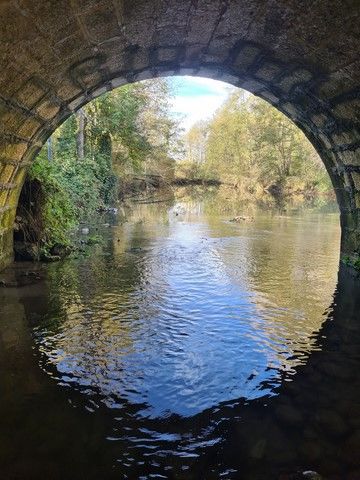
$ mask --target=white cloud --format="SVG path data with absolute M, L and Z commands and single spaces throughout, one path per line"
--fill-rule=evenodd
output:
M 196 77 L 176 77 L 169 80 L 175 95 L 172 110 L 175 116 L 180 115 L 183 119 L 180 126 L 187 130 L 195 123 L 200 120 L 209 119 L 225 100 L 230 92 L 234 91 L 235 88 L 226 83 L 206 78 Z
M 221 105 L 226 97 L 219 95 L 215 96 L 209 95 L 203 95 L 198 97 L 184 97 L 178 96 L 174 98 L 172 111 L 175 115 L 179 115 L 183 118 L 180 125 L 187 131 L 196 122 L 210 118 Z

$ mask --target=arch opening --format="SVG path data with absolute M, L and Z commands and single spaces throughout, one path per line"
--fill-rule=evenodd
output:
M 297 195 L 297 202 L 302 194 L 304 202 L 321 197 L 323 201 L 331 199 L 329 178 L 314 150 L 298 128 L 267 102 L 227 83 L 196 77 L 172 76 L 158 81 L 144 80 L 114 90 L 114 95 L 102 94 L 69 117 L 48 140 L 40 155 L 40 160 L 25 181 L 19 201 L 14 239 L 15 259 L 50 259 L 52 251 L 70 252 L 67 235 L 75 224 L 82 223 L 96 212 L 111 211 L 123 194 L 139 192 L 140 185 L 135 182 L 145 178 L 156 188 L 193 184 L 228 186 L 231 193 L 252 203 L 259 202 L 278 206 L 281 210 Z M 48 192 L 54 188 L 53 177 L 75 208 L 62 202 L 62 192 L 55 191 L 51 199 Z M 175 105 L 171 106 L 173 100 L 188 118 L 184 129 Z M 137 120 L 133 119 L 135 105 L 141 105 Z M 197 157 L 196 144 L 201 141 L 201 158 Z M 189 98 L 198 107 L 194 109 L 188 105 Z M 56 212 L 55 224 L 51 214 L 48 210 Z M 211 94 L 218 98 L 213 106 Z M 181 99 L 185 99 L 185 107 L 180 105 Z M 179 148 L 172 148 L 174 139 Z M 172 195 L 171 188 L 166 195 Z
M 323 160 L 334 186 L 341 213 L 342 239 L 341 254 L 353 264 L 358 261 L 360 248 L 360 175 L 358 56 L 358 26 L 359 7 L 354 1 L 347 9 L 334 5 L 329 16 L 326 2 L 320 2 L 311 10 L 311 19 L 305 6 L 278 1 L 276 7 L 254 1 L 251 5 L 193 2 L 163 4 L 156 2 L 149 4 L 140 0 L 130 4 L 109 2 L 74 2 L 70 5 L 45 7 L 41 2 L 8 2 L 1 6 L 4 42 L 1 48 L 2 66 L 0 108 L 2 127 L 0 148 L 0 266 L 6 265 L 12 257 L 12 229 L 18 200 L 27 168 L 51 133 L 70 115 L 97 96 L 126 83 L 158 76 L 181 74 L 209 77 L 222 80 L 245 89 L 263 98 L 284 113 L 304 132 Z M 15 60 L 11 55 L 14 50 L 19 52 Z M 349 25 L 345 32 L 341 25 Z

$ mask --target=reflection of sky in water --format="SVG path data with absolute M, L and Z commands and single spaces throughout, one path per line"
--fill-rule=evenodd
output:
M 250 399 L 271 394 L 280 381 L 280 372 L 289 372 L 311 348 L 311 334 L 321 326 L 321 314 L 330 301 L 334 286 L 337 259 L 334 254 L 333 265 L 322 265 L 322 231 L 297 221 L 273 235 L 276 225 L 267 219 L 266 230 L 261 222 L 242 228 L 220 221 L 210 226 L 203 215 L 194 223 L 182 221 L 181 216 L 161 225 L 152 221 L 132 227 L 118 227 L 114 237 L 127 235 L 127 242 L 137 247 L 115 255 L 114 259 L 96 263 L 96 269 L 85 263 L 77 273 L 82 278 L 75 289 L 63 286 L 61 267 L 57 273 L 58 290 L 54 289 L 52 296 L 61 294 L 64 300 L 62 308 L 52 312 L 36 330 L 36 338 L 44 358 L 43 366 L 48 371 L 55 364 L 60 382 L 82 389 L 97 401 L 104 400 L 108 406 L 119 407 L 126 401 L 138 405 L 143 415 L 154 417 L 174 413 L 186 416 L 195 414 L 220 403 L 241 398 Z M 314 285 L 320 279 L 310 275 L 305 285 L 303 276 L 292 275 L 299 263 L 296 256 L 291 255 L 291 246 L 296 238 L 299 245 L 299 227 L 302 231 L 301 242 L 310 254 L 309 264 L 303 263 L 302 268 L 310 273 L 312 260 L 317 258 L 317 269 L 327 274 L 328 287 L 323 302 L 313 296 Z M 288 248 L 286 258 L 277 257 L 277 263 L 273 263 L 271 252 L 281 248 Z

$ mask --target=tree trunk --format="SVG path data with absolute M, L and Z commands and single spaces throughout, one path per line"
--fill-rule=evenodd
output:
M 47 141 L 47 153 L 48 161 L 51 162 L 52 162 L 53 158 L 53 153 L 52 136 L 50 136 Z
M 77 135 L 77 156 L 79 160 L 83 160 L 85 155 L 85 117 L 84 110 L 81 108 L 77 113 L 78 128 Z

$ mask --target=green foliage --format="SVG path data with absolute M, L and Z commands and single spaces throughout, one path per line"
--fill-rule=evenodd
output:
M 301 131 L 285 116 L 266 102 L 253 96 L 247 96 L 241 91 L 232 93 L 209 121 L 194 125 L 186 135 L 187 159 L 198 167 L 205 177 L 217 178 L 227 183 L 231 183 L 253 192 L 260 188 L 264 190 L 275 187 L 285 193 L 300 191 L 323 191 L 331 189 L 330 180 L 323 164 L 312 146 Z
M 101 244 L 102 243 L 102 239 L 101 237 L 97 235 L 93 235 L 88 238 L 86 242 L 86 245 L 90 246 L 93 245 Z
M 194 161 L 188 160 L 178 162 L 176 170 L 177 177 L 189 180 L 206 179 L 210 178 L 214 179 L 215 175 L 209 177 L 209 171 L 205 168 L 204 164 Z
M 342 262 L 346 265 L 351 267 L 360 272 L 360 258 L 358 258 L 354 259 L 347 255 L 346 255 L 342 257 Z
M 93 156 L 100 152 L 112 156 L 114 165 L 117 169 L 119 175 L 130 172 L 141 173 L 152 160 L 171 159 L 173 146 L 172 139 L 176 136 L 177 124 L 169 114 L 170 98 L 170 93 L 167 81 L 160 79 L 125 86 L 102 96 L 89 104 L 85 109 L 88 120 L 88 131 L 89 143 Z
M 118 178 L 125 174 L 146 173 L 173 176 L 174 164 L 172 157 L 177 130 L 177 124 L 169 113 L 170 92 L 165 79 L 124 86 L 93 101 L 63 123 L 44 146 L 30 170 L 27 183 L 35 181 L 41 186 L 41 199 L 37 197 L 38 207 L 37 216 L 42 218 L 37 223 L 37 230 L 43 230 L 37 236 L 41 237 L 42 249 L 49 250 L 55 244 L 69 245 L 69 232 L 80 221 L 89 219 L 97 210 L 115 203 L 118 197 Z
M 68 233 L 74 227 L 76 220 L 76 215 L 74 206 L 69 197 L 67 188 L 63 184 L 54 165 L 47 162 L 43 155 L 39 156 L 30 169 L 28 181 L 32 184 L 36 182 L 41 186 L 35 198 L 31 199 L 31 203 L 36 203 L 36 206 L 40 220 L 39 224 L 41 229 L 36 240 L 40 243 L 41 248 L 46 251 L 56 244 L 70 245 Z

